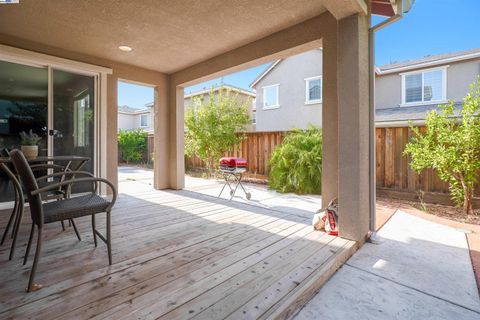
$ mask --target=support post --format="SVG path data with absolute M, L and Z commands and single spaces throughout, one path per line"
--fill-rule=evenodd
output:
M 322 126 L 323 143 L 322 154 L 322 207 L 325 208 L 332 199 L 338 197 L 338 104 L 337 59 L 338 44 L 337 21 L 332 21 L 333 27 L 328 35 L 323 40 L 323 85 Z
M 170 77 L 164 82 L 155 87 L 154 118 L 154 187 L 157 189 L 180 189 L 184 188 L 184 176 L 185 172 L 184 163 L 184 92 L 183 87 L 177 86 L 173 83 Z
M 169 144 L 169 188 L 178 190 L 184 188 L 184 177 L 185 173 L 184 156 L 184 88 L 176 85 L 175 83 L 170 82 L 169 87 L 169 101 L 168 105 L 169 113 Z
M 339 222 L 340 236 L 349 239 L 363 242 L 368 234 L 369 228 L 370 194 L 369 171 L 370 144 L 369 107 L 369 63 L 368 30 L 369 26 L 367 16 L 362 14 L 358 14 L 338 21 L 338 151 L 338 169 L 339 215 Z

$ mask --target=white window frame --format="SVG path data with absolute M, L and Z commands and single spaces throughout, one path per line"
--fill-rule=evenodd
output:
M 141 114 L 140 117 L 140 126 L 141 128 L 145 128 L 149 126 L 148 119 L 148 114 Z M 142 125 L 142 117 L 146 117 L 146 125 Z
M 450 66 L 446 66 L 417 70 L 409 72 L 404 73 L 400 73 L 401 77 L 401 102 L 400 106 L 425 105 L 447 103 L 447 68 Z M 442 95 L 441 99 L 426 101 L 424 101 L 424 73 L 438 70 L 442 70 Z M 405 90 L 406 90 L 405 82 L 406 76 L 414 74 L 422 74 L 422 101 L 414 102 L 406 102 L 406 94 Z
M 275 109 L 279 108 L 280 107 L 279 94 L 279 88 L 280 84 L 272 84 L 274 85 L 269 85 L 262 87 L 263 98 L 262 105 L 264 110 Z M 277 92 L 276 99 L 277 103 L 276 105 L 266 106 L 265 103 L 265 90 L 273 87 L 277 87 Z
M 305 81 L 305 104 L 307 105 L 318 104 L 322 103 L 323 99 L 323 77 L 321 76 L 315 76 L 313 77 L 309 77 L 304 79 Z M 313 80 L 317 80 L 320 79 L 321 88 L 320 89 L 320 99 L 310 100 L 309 97 L 309 82 Z
M 256 110 L 252 110 L 252 125 L 256 125 Z

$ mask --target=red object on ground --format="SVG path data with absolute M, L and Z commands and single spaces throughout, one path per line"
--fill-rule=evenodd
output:
M 220 166 L 237 167 L 247 167 L 247 160 L 243 158 L 235 157 L 224 157 L 219 160 L 219 162 Z

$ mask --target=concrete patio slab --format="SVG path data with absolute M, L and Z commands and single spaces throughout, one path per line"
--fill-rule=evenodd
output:
M 307 218 L 311 218 L 315 212 L 321 207 L 321 196 L 309 195 L 282 194 L 270 189 L 265 185 L 244 183 L 245 188 L 251 193 L 251 199 L 247 200 L 243 192 L 240 188 L 233 199 L 235 201 L 293 214 Z M 223 180 L 198 178 L 185 175 L 185 190 L 192 191 L 211 196 L 218 197 L 223 186 Z M 123 181 L 134 180 L 139 183 L 151 188 L 153 181 L 153 170 L 136 167 L 123 166 L 119 168 L 119 181 Z M 230 199 L 228 186 L 222 193 L 221 198 L 226 199 Z M 136 190 L 128 190 L 128 192 L 133 192 Z
M 480 301 L 470 260 L 465 234 L 453 228 L 441 225 L 398 211 L 378 233 L 381 240 L 380 244 L 365 244 L 297 315 L 296 319 L 346 319 L 351 318 L 380 319 L 480 319 Z
M 296 315 L 295 320 L 332 319 L 368 319 L 372 320 L 397 319 L 421 319 L 444 320 L 460 319 L 467 320 L 479 319 L 479 314 L 475 312 L 444 301 L 439 299 L 361 270 L 356 269 L 345 264 L 322 288 L 319 293 Z

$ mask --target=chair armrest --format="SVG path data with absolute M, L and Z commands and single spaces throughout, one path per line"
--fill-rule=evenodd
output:
M 108 180 L 101 178 L 90 177 L 88 178 L 81 178 L 62 181 L 63 182 L 54 183 L 42 188 L 40 188 L 29 193 L 33 196 L 41 194 L 49 191 L 54 190 L 66 185 L 70 185 L 75 183 L 86 182 L 97 182 L 104 183 L 109 186 L 112 191 L 112 199 L 110 203 L 109 209 L 113 207 L 117 197 L 117 191 L 114 185 Z

